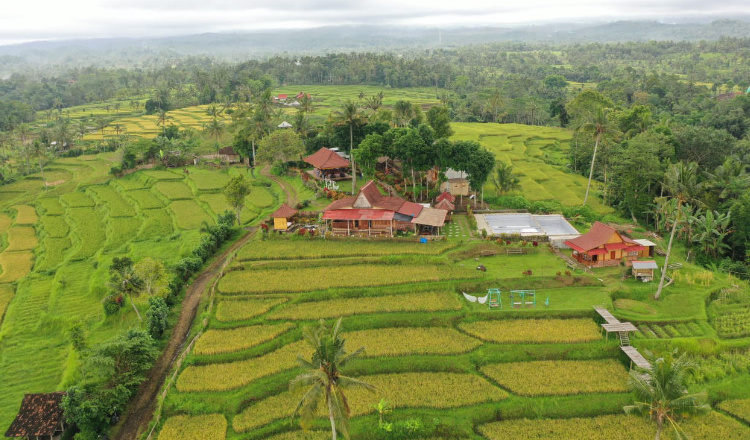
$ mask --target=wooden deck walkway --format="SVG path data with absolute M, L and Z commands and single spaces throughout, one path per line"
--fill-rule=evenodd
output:
M 650 370 L 651 366 L 649 362 L 639 353 L 637 349 L 631 346 L 621 347 L 622 351 L 630 358 L 632 363 L 639 367 L 643 369 Z
M 608 323 L 606 324 L 620 324 L 620 321 L 611 314 L 608 310 L 604 308 L 594 307 L 595 311 Z
M 652 365 L 642 356 L 635 347 L 630 346 L 629 337 L 629 332 L 638 330 L 633 324 L 629 322 L 622 323 L 610 313 L 607 309 L 599 307 L 594 307 L 595 311 L 606 321 L 606 324 L 601 324 L 602 328 L 609 334 L 609 332 L 616 332 L 619 334 L 621 343 L 621 350 L 628 356 L 631 361 L 631 369 L 633 364 L 643 369 L 650 370 Z

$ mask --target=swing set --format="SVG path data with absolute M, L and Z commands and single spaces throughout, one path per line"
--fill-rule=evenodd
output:
M 509 303 L 512 308 L 535 308 L 537 304 L 537 294 L 535 290 L 511 290 Z M 486 298 L 482 298 L 487 302 L 489 310 L 494 308 L 503 309 L 502 296 L 502 291 L 497 288 L 489 288 Z M 543 304 L 545 307 L 549 307 L 550 303 L 550 296 L 548 292 Z

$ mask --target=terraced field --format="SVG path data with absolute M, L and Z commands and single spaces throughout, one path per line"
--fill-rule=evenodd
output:
M 0 186 L 0 316 L 2 323 L 0 334 L 0 372 L 6 384 L 0 396 L 0 426 L 6 427 L 14 416 L 24 393 L 65 389 L 76 366 L 70 357 L 68 330 L 71 323 L 81 321 L 86 325 L 87 340 L 93 343 L 106 339 L 117 330 L 138 324 L 135 314 L 128 308 L 114 317 L 105 318 L 100 301 L 108 292 L 108 268 L 113 257 L 126 255 L 136 260 L 148 256 L 159 259 L 168 265 L 189 254 L 196 245 L 204 222 L 210 223 L 229 206 L 219 202 L 221 186 L 238 170 L 224 171 L 190 168 L 190 175 L 166 170 L 143 171 L 118 179 L 112 179 L 107 173 L 114 157 L 110 154 L 56 160 L 45 171 L 45 178 L 64 182 L 45 190 L 40 176 L 33 175 L 12 184 Z M 247 223 L 255 221 L 258 215 L 266 215 L 278 205 L 278 189 L 265 180 L 256 180 L 242 219 Z M 136 302 L 142 313 L 146 310 L 145 297 Z M 260 200 L 261 206 L 252 205 L 254 200 Z
M 296 356 L 310 357 L 311 351 L 302 339 L 302 329 L 320 319 L 332 320 L 344 315 L 344 335 L 349 351 L 364 346 L 363 357 L 346 367 L 344 372 L 377 386 L 375 394 L 356 389 L 349 392 L 353 438 L 378 430 L 378 418 L 374 406 L 382 397 L 393 404 L 392 420 L 421 419 L 421 431 L 410 438 L 469 438 L 479 432 L 489 439 L 504 438 L 504 431 L 516 433 L 514 422 L 526 426 L 524 419 L 544 418 L 550 432 L 569 430 L 578 423 L 589 433 L 609 422 L 608 434 L 632 420 L 624 435 L 651 432 L 653 426 L 641 420 L 602 414 L 621 414 L 621 407 L 632 400 L 627 387 L 627 366 L 622 360 L 616 340 L 605 341 L 590 309 L 604 299 L 593 292 L 602 288 L 554 288 L 554 300 L 548 308 L 496 311 L 465 301 L 459 291 L 508 282 L 474 270 L 462 257 L 479 243 L 434 242 L 414 247 L 408 242 L 341 242 L 316 239 L 271 239 L 250 242 L 236 254 L 238 261 L 220 282 L 208 326 L 180 371 L 175 385 L 168 394 L 162 412 L 160 438 L 173 438 L 176 426 L 184 426 L 183 438 L 199 438 L 204 429 L 215 427 L 219 439 L 302 438 L 292 414 L 302 394 L 288 391 L 288 381 L 300 372 Z M 708 439 L 706 423 L 715 423 L 722 432 L 733 429 L 750 432 L 731 419 L 717 414 L 704 422 L 690 422 L 698 438 Z M 380 265 L 351 263 L 358 258 L 376 258 L 390 246 L 390 258 L 404 257 L 400 265 L 391 266 L 391 273 L 379 273 Z M 429 259 L 445 278 L 420 275 L 424 259 Z M 313 428 L 324 431 L 328 424 L 322 411 Z M 508 264 L 515 256 L 496 256 L 493 265 Z M 594 408 L 599 418 L 576 419 Z M 436 434 L 435 419 L 451 437 Z M 550 273 L 538 282 L 555 283 L 555 277 Z M 319 430 L 308 434 L 312 438 L 323 437 Z M 545 438 L 538 433 L 521 438 Z M 413 278 L 400 281 L 401 274 L 408 274 Z M 498 417 L 508 422 L 488 423 Z M 207 417 L 205 426 L 196 422 Z
M 274 94 L 286 94 L 292 96 L 303 91 L 313 96 L 314 110 L 312 116 L 315 123 L 322 123 L 329 114 L 340 106 L 342 100 L 350 99 L 357 102 L 360 92 L 364 93 L 369 97 L 380 92 L 384 93 L 383 105 L 390 108 L 399 100 L 407 100 L 420 105 L 425 109 L 438 103 L 436 91 L 432 88 L 387 89 L 371 86 L 345 86 L 301 85 L 302 86 L 284 87 L 274 90 Z M 90 130 L 83 140 L 99 140 L 116 135 L 114 124 L 119 124 L 127 135 L 150 138 L 157 136 L 163 129 L 158 123 L 158 117 L 154 115 L 132 115 L 133 111 L 123 112 L 122 117 L 113 111 L 105 115 L 114 120 L 105 130 Z M 183 129 L 189 128 L 199 130 L 214 117 L 208 114 L 209 104 L 184 108 L 168 112 L 167 125 L 173 124 Z M 80 108 L 72 108 L 71 118 L 90 117 Z M 290 120 L 297 110 L 291 107 L 281 108 Z M 230 122 L 231 118 L 225 113 L 218 118 L 224 122 Z M 101 108 L 89 113 L 95 116 L 104 114 Z M 86 110 L 94 110 L 93 106 Z
M 571 131 L 563 128 L 506 124 L 453 123 L 454 135 L 453 140 L 475 140 L 495 154 L 496 160 L 511 164 L 515 167 L 514 171 L 520 176 L 521 192 L 528 200 L 556 200 L 564 205 L 573 206 L 582 204 L 587 182 L 586 177 L 568 172 L 564 166 L 566 162 L 565 154 L 570 147 Z M 596 198 L 592 198 L 590 204 L 597 212 L 604 213 L 612 212 L 611 208 L 605 205 Z M 485 188 L 486 194 L 494 194 L 495 189 L 490 180 Z

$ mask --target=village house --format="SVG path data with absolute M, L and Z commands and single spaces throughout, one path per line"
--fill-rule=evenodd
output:
M 575 238 L 563 242 L 573 250 L 573 258 L 581 264 L 591 267 L 617 266 L 622 259 L 628 264 L 633 261 L 645 256 L 653 255 L 653 247 L 642 244 L 646 242 L 654 244 L 646 240 L 641 243 L 623 235 L 613 228 L 597 221 L 587 233 Z
M 63 410 L 60 405 L 65 392 L 55 392 L 43 394 L 28 394 L 24 395 L 19 411 L 14 420 L 6 432 L 4 437 L 16 438 L 20 437 L 32 440 L 57 440 L 61 438 L 66 428 Z
M 419 204 L 410 202 L 395 196 L 388 196 L 381 194 L 374 181 L 369 181 L 356 195 L 337 200 L 324 209 L 323 216 L 328 230 L 335 235 L 378 236 L 385 236 L 392 237 L 399 231 L 410 231 L 426 235 L 438 235 L 440 227 L 444 226 L 447 211 L 423 206 Z
M 470 185 L 465 172 L 461 171 L 457 171 L 449 168 L 445 172 L 446 181 L 441 184 L 440 189 L 441 191 L 450 193 L 454 196 L 468 196 L 470 193 Z
M 274 222 L 274 230 L 279 231 L 285 231 L 289 230 L 293 223 L 293 219 L 299 212 L 285 203 L 283 203 L 271 216 Z

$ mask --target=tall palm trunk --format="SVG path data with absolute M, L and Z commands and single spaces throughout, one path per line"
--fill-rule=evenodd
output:
M 597 137 L 591 163 L 590 170 L 587 187 L 583 203 L 583 206 L 585 206 L 587 202 L 587 199 L 589 194 L 592 177 L 595 163 L 596 155 L 598 148 L 600 138 L 598 137 Z
M 355 159 L 353 153 L 353 126 L 354 125 L 350 124 L 350 153 L 352 169 L 352 195 L 356 195 L 356 172 Z
M 331 426 L 332 432 L 332 440 L 337 440 L 337 434 L 336 430 L 334 414 L 332 402 L 332 397 L 329 393 L 328 399 L 329 418 Z
M 256 166 L 255 165 L 255 147 L 254 138 L 251 142 L 252 150 L 252 167 Z
M 139 321 L 143 322 L 142 321 L 142 318 L 138 310 L 133 301 L 132 296 L 133 295 L 128 295 L 131 305 L 136 313 L 138 317 Z
M 666 272 L 671 252 L 673 241 L 677 227 L 681 205 L 681 203 L 678 203 L 678 206 L 675 219 L 673 223 L 672 229 L 663 267 L 661 276 L 658 288 L 654 298 L 658 300 L 659 299 L 664 286 L 664 282 L 666 277 Z

